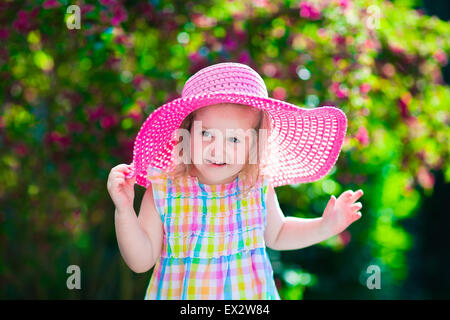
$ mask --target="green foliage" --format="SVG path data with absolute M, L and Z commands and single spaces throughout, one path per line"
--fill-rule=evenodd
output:
M 348 133 L 336 167 L 326 178 L 310 184 L 279 187 L 276 192 L 285 215 L 304 217 L 320 216 L 331 194 L 337 195 L 348 189 L 364 189 L 362 219 L 341 234 L 313 247 L 294 253 L 280 253 L 274 270 L 282 299 L 303 299 L 310 292 L 322 298 L 336 298 L 326 291 L 334 285 L 352 297 L 397 297 L 397 289 L 409 275 L 405 254 L 414 246 L 415 237 L 401 226 L 402 221 L 414 218 L 423 200 L 423 191 L 430 196 L 434 185 L 433 171 L 443 170 L 447 184 L 450 180 L 449 155 L 449 119 L 450 89 L 442 80 L 441 68 L 446 65 L 450 44 L 450 24 L 412 9 L 419 1 L 344 0 L 320 1 L 151 1 L 143 2 L 103 1 L 82 5 L 81 29 L 66 28 L 68 1 L 11 1 L 1 5 L 0 50 L 0 209 L 0 297 L 6 298 L 143 298 L 150 274 L 136 275 L 125 266 L 117 248 L 113 220 L 113 206 L 106 189 L 107 175 L 114 165 L 131 162 L 133 141 L 141 124 L 154 109 L 179 95 L 187 78 L 202 67 L 222 61 L 235 61 L 248 64 L 261 74 L 272 97 L 310 108 L 332 104 L 342 109 L 349 118 Z M 365 287 L 365 267 L 375 262 L 383 271 L 383 293 L 373 293 Z M 67 266 L 77 263 L 86 277 L 79 292 L 70 292 L 65 286 Z M 138 189 L 136 199 L 138 205 L 144 190 Z

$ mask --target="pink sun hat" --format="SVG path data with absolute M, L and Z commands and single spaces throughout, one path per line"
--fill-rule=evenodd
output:
M 347 129 L 347 119 L 345 113 L 335 106 L 323 106 L 312 109 L 304 108 L 279 100 L 268 97 L 268 91 L 262 78 L 255 70 L 244 64 L 227 62 L 216 64 L 203 68 L 188 79 L 184 86 L 181 97 L 164 104 L 149 115 L 141 127 L 134 142 L 133 159 L 127 179 L 136 176 L 135 183 L 147 188 L 151 182 L 146 177 L 148 167 L 155 167 L 167 172 L 171 171 L 175 166 L 172 152 L 176 144 L 174 134 L 188 114 L 202 107 L 222 103 L 240 104 L 264 110 L 268 113 L 272 129 L 268 142 L 269 155 L 261 172 L 270 176 L 274 187 L 285 185 L 312 182 L 321 179 L 331 170 L 338 158 Z

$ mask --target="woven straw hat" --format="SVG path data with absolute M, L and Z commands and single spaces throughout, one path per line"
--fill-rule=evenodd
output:
M 149 183 L 146 177 L 148 167 L 155 167 L 167 172 L 175 168 L 172 153 L 175 144 L 174 133 L 180 126 L 185 117 L 195 110 L 205 106 L 221 103 L 242 104 L 267 111 L 273 129 L 268 139 L 270 154 L 261 173 L 270 175 L 273 186 L 311 182 L 321 179 L 332 169 L 339 155 L 347 129 L 347 119 L 343 111 L 333 106 L 325 106 L 312 109 L 302 108 L 289 103 L 268 97 L 267 89 L 263 80 L 256 71 L 244 64 L 227 62 L 211 65 L 199 71 L 189 78 L 184 86 L 181 97 L 164 104 L 150 114 L 141 127 L 134 142 L 133 161 L 127 179 L 136 176 L 135 183 L 147 188 Z

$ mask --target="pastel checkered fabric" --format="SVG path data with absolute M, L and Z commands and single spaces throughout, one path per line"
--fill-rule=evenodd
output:
M 280 299 L 274 281 L 272 268 L 265 248 L 264 237 L 264 230 L 266 222 L 266 208 L 265 203 L 268 186 L 267 178 L 261 179 L 253 190 L 245 197 L 240 197 L 243 184 L 239 176 L 231 183 L 220 185 L 208 185 L 200 183 L 196 177 L 183 177 L 174 182 L 159 169 L 150 167 L 148 171 L 148 185 L 152 184 L 154 199 L 164 225 L 164 243 L 161 255 L 155 266 L 146 294 L 145 299 Z

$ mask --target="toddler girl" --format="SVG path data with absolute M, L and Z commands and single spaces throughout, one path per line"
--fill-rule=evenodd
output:
M 273 277 L 273 272 L 265 246 L 278 250 L 299 249 L 322 241 L 341 232 L 360 217 L 361 203 L 354 202 L 362 196 L 362 190 L 344 192 L 337 199 L 332 195 L 321 218 L 305 219 L 284 216 L 279 206 L 274 187 L 282 185 L 316 181 L 328 173 L 337 160 L 345 134 L 347 122 L 345 115 L 340 109 L 330 106 L 312 109 L 305 109 L 269 97 L 263 80 L 253 69 L 246 65 L 234 63 L 219 63 L 200 70 L 186 82 L 181 98 L 173 100 L 154 111 L 143 124 L 137 136 L 131 165 L 121 164 L 112 169 L 108 181 L 108 190 L 116 207 L 115 216 L 116 232 L 120 251 L 127 265 L 135 272 L 145 272 L 154 267 L 145 299 L 280 299 Z M 138 217 L 133 208 L 134 182 L 146 188 Z

